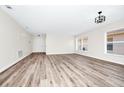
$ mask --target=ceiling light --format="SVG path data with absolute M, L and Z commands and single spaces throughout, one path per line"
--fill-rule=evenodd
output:
M 99 14 L 98 17 L 95 18 L 95 23 L 100 24 L 98 23 L 103 23 L 106 19 L 107 18 L 103 15 L 101 15 L 102 11 L 99 11 L 98 14 Z

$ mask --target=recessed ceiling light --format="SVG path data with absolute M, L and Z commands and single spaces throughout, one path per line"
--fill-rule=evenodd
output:
M 6 5 L 6 8 L 11 9 L 12 9 L 12 7 L 8 5 Z

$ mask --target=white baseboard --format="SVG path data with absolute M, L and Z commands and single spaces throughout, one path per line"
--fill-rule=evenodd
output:
M 77 54 L 89 57 L 94 58 L 101 60 L 106 61 L 117 64 L 124 65 L 124 63 L 120 62 L 118 62 L 106 59 L 99 57 L 88 55 L 83 54 L 76 52 L 74 53 Z
M 66 54 L 73 54 L 75 52 L 67 52 L 69 53 L 66 52 L 64 53 L 46 53 L 46 55 L 55 55 Z
M 30 53 L 18 59 L 12 63 L 3 67 L 4 68 L 0 68 L 0 73 L 4 71 L 10 67 L 18 62 L 31 54 L 33 53 Z

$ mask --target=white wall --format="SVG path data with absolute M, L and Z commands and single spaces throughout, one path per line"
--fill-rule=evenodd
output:
M 22 29 L 10 16 L 5 13 L 0 9 L 0 72 L 1 72 L 17 62 L 23 58 L 28 55 L 32 52 L 31 41 L 32 40 L 31 35 Z M 21 50 L 23 51 L 23 56 L 19 58 L 18 55 L 18 51 Z
M 46 41 L 46 54 L 63 54 L 74 53 L 74 37 L 69 35 L 63 34 L 51 33 L 53 34 L 47 34 Z
M 33 36 L 33 52 L 46 52 L 46 35 L 45 34 L 41 34 L 39 38 L 39 36 Z
M 87 37 L 88 35 L 88 52 L 86 52 L 76 51 L 76 53 L 84 55 L 89 56 L 100 59 L 109 61 L 121 64 L 124 64 L 124 55 L 109 54 L 105 53 L 105 44 L 106 40 L 105 39 L 105 35 L 107 31 L 118 30 L 116 29 L 124 28 L 124 22 L 119 22 L 121 21 L 111 24 L 105 25 L 105 26 L 94 29 L 92 29 L 92 30 L 81 34 L 76 37 L 78 38 L 83 37 Z

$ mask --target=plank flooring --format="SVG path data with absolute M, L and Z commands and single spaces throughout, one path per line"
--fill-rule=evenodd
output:
M 108 62 L 99 60 L 92 58 L 90 58 L 75 54 L 71 54 L 55 55 L 49 55 L 37 54 L 33 54 L 18 62 L 18 63 L 7 70 L 0 74 L 0 86 L 3 87 L 124 87 L 124 66 L 122 65 L 115 64 Z

